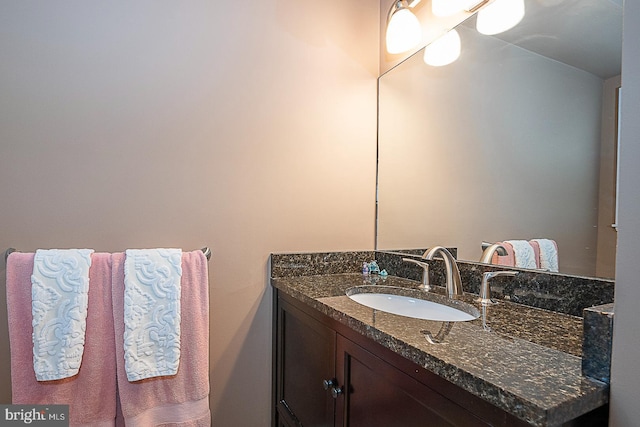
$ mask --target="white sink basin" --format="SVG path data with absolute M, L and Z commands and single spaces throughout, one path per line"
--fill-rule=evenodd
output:
M 398 315 L 415 318 L 436 321 L 454 322 L 474 320 L 479 317 L 479 311 L 471 305 L 460 301 L 450 300 L 442 296 L 417 290 L 375 285 L 369 286 L 359 286 L 348 289 L 346 293 L 349 298 L 361 304 L 374 309 Z

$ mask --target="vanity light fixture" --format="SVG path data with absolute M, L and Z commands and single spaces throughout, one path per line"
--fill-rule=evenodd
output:
M 487 35 L 494 35 L 508 30 L 518 24 L 524 16 L 525 12 L 524 0 L 494 0 L 478 11 L 477 15 L 476 28 L 478 32 Z
M 458 32 L 454 29 L 452 29 L 425 47 L 423 60 L 427 64 L 433 66 L 442 66 L 447 65 L 455 61 L 459 57 L 461 50 L 461 41 Z
M 432 0 L 432 12 L 434 16 L 441 17 L 446 17 L 454 15 L 470 8 L 469 0 Z
M 492 0 L 476 0 L 468 2 L 468 3 L 465 8 L 465 11 L 469 13 L 473 13 L 477 11 L 482 7 L 490 2 Z
M 422 30 L 421 25 L 418 19 L 410 9 L 420 2 L 420 0 L 395 0 L 389 12 L 387 20 L 386 39 L 386 43 L 387 51 L 392 54 L 398 54 L 410 50 L 419 44 L 422 40 Z

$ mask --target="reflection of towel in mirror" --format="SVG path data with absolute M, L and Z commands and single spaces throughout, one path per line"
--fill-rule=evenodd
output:
M 532 246 L 525 240 L 509 240 L 507 241 L 499 242 L 504 246 L 507 252 L 507 255 L 501 256 L 494 254 L 492 261 L 493 264 L 515 267 L 535 269 L 537 268 L 536 255 Z
M 505 241 L 503 242 L 496 242 L 501 244 L 505 249 L 507 253 L 503 256 L 497 254 L 497 252 L 493 254 L 491 263 L 497 265 L 503 265 L 508 266 L 515 267 L 515 262 L 514 251 L 512 245 Z
M 537 269 L 536 257 L 533 248 L 528 241 L 524 240 L 510 240 L 506 242 L 508 242 L 513 248 L 514 255 L 515 259 L 515 267 L 533 269 Z
M 538 267 L 543 270 L 554 272 L 558 272 L 558 250 L 556 242 L 554 240 L 546 239 L 532 239 L 530 242 L 531 246 L 538 249 L 537 252 Z

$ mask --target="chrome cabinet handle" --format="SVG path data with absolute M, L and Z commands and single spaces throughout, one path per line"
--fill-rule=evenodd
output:
M 342 393 L 343 392 L 341 387 L 337 387 L 333 386 L 331 390 L 331 394 L 334 399 L 337 399 Z
M 331 396 L 335 399 L 336 399 L 343 393 L 342 388 L 338 386 L 337 382 L 334 379 L 326 380 L 327 379 L 323 380 L 323 388 L 326 390 L 330 390 L 331 394 Z

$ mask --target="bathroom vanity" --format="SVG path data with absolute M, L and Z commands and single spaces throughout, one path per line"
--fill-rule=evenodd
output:
M 403 317 L 372 309 L 352 300 L 344 294 L 348 288 L 360 285 L 383 285 L 404 288 L 417 288 L 419 281 L 393 276 L 384 278 L 347 272 L 334 264 L 329 270 L 299 273 L 307 268 L 298 260 L 279 263 L 292 268 L 287 271 L 272 266 L 272 283 L 274 294 L 274 426 L 483 426 L 510 426 L 603 425 L 606 421 L 608 384 L 583 377 L 581 369 L 582 336 L 582 318 L 504 301 L 484 309 L 472 300 L 478 295 L 465 294 L 463 299 L 483 312 L 477 320 L 453 323 L 448 330 L 441 322 Z M 427 331 L 433 336 L 440 334 L 441 342 L 433 344 L 426 339 Z

